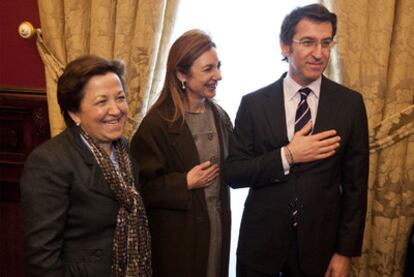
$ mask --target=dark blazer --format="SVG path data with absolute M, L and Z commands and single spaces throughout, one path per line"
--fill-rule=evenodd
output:
M 281 270 L 281 266 L 286 259 L 293 232 L 292 227 L 291 206 L 296 196 L 299 202 L 299 225 L 297 229 L 300 265 L 304 271 L 310 274 L 323 275 L 334 252 L 348 256 L 360 255 L 363 235 L 366 209 L 368 166 L 368 136 L 366 112 L 361 95 L 323 77 L 316 121 L 313 130 L 313 134 L 334 128 L 341 137 L 340 146 L 335 155 L 327 159 L 292 166 L 289 173 L 285 177 L 280 154 L 281 148 L 289 143 L 287 133 L 283 95 L 283 79 L 285 75 L 274 83 L 243 97 L 236 118 L 234 133 L 230 141 L 229 157 L 225 165 L 224 175 L 226 180 L 233 188 L 250 187 L 241 223 L 237 255 L 240 260 L 249 267 L 265 273 L 273 273 Z
M 28 276 L 94 276 L 98 277 L 111 276 L 112 254 L 112 243 L 118 208 L 118 204 L 103 176 L 102 172 L 89 148 L 82 140 L 76 128 L 72 126 L 33 151 L 26 161 L 23 176 L 21 182 L 21 206 L 23 218 L 23 232 L 25 265 Z M 138 169 L 134 173 L 136 182 L 138 179 Z
M 186 174 L 189 170 L 200 163 L 196 146 L 191 133 L 186 123 L 179 120 L 173 123 L 165 120 L 172 117 L 172 102 L 167 102 L 151 112 L 144 118 L 131 142 L 131 153 L 139 163 L 141 171 L 140 176 L 142 184 L 144 201 L 146 206 L 152 240 L 153 269 L 154 277 L 201 277 L 206 276 L 208 257 L 210 230 L 209 219 L 203 189 L 187 190 Z M 222 233 L 223 231 L 222 244 L 221 276 L 228 276 L 229 249 L 230 243 L 230 211 L 229 188 L 222 180 L 220 175 L 221 182 L 220 187 Z M 211 103 L 220 143 L 220 148 L 222 160 L 227 156 L 228 133 L 232 131 L 231 123 L 226 113 L 218 106 Z

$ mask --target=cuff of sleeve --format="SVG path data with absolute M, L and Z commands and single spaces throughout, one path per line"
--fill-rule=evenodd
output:
M 285 147 L 282 147 L 280 152 L 283 168 L 285 176 L 286 175 L 288 175 L 290 171 L 290 166 L 285 156 Z

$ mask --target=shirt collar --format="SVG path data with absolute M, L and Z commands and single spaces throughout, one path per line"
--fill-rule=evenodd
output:
M 113 164 L 118 168 L 119 166 L 116 158 L 115 151 L 113 151 L 113 146 L 111 151 L 110 158 L 110 159 Z M 93 153 L 92 147 L 84 137 L 80 134 L 81 138 L 83 141 L 85 143 L 92 153 Z
M 286 76 L 284 80 L 285 90 L 285 97 L 289 100 L 293 98 L 295 96 L 299 89 L 304 88 L 291 78 L 289 74 L 286 74 Z M 308 85 L 305 87 L 307 87 L 311 89 L 313 94 L 319 99 L 322 76 L 319 77 L 319 78 Z

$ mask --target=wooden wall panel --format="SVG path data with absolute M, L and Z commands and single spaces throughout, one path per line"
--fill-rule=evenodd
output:
M 47 104 L 45 92 L 41 90 L 18 88 L 0 88 L 0 243 L 1 247 L 0 256 L 0 276 L 23 276 L 21 234 L 21 223 L 19 201 L 20 203 L 20 195 L 19 184 L 23 168 L 24 162 L 30 152 L 37 146 L 50 137 L 47 109 Z

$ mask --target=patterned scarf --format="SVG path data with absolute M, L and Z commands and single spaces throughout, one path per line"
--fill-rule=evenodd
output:
M 119 139 L 113 143 L 113 151 L 115 151 L 115 156 L 119 165 L 119 170 L 114 166 L 110 158 L 96 142 L 86 132 L 79 128 L 81 134 L 89 144 L 106 180 L 120 205 L 117 216 L 117 222 L 113 242 L 112 277 L 147 277 L 152 275 L 151 262 L 151 258 L 150 237 L 145 209 L 142 199 L 134 184 L 131 161 L 130 161 L 126 145 Z

